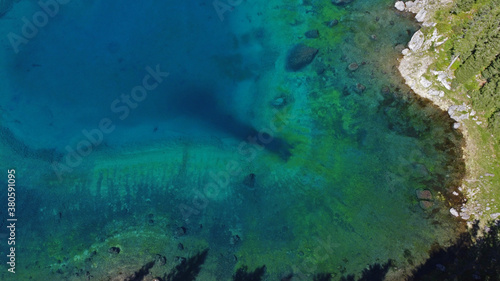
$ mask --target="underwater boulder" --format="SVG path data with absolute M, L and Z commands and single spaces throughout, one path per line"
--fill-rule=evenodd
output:
M 119 254 L 121 250 L 119 247 L 111 247 L 108 249 L 108 253 L 115 254 Z
M 285 98 L 281 97 L 277 97 L 279 98 L 274 99 L 271 104 L 272 104 L 272 106 L 279 108 L 284 106 L 285 104 L 286 106 L 286 102 Z
M 358 83 L 357 82 L 355 89 L 355 90 L 357 93 L 361 93 L 365 91 L 366 90 L 366 86 L 362 85 L 364 84 Z
M 354 63 L 349 64 L 348 69 L 351 71 L 356 71 L 359 67 L 359 66 L 356 62 L 352 62 Z
M 313 38 L 318 38 L 319 36 L 319 31 L 316 29 L 312 30 L 310 30 L 305 33 L 306 38 L 315 39 Z
M 416 193 L 417 199 L 422 200 L 432 200 L 432 193 L 428 190 L 416 190 Z
M 327 26 L 330 27 L 330 28 L 335 26 L 338 25 L 339 21 L 336 19 L 332 19 L 334 20 L 331 20 L 327 22 L 326 23 Z
M 303 68 L 311 63 L 317 54 L 319 50 L 315 48 L 310 47 L 303 44 L 298 44 L 293 47 L 290 51 L 287 58 L 286 66 L 287 70 L 292 71 L 297 71 Z
M 423 200 L 419 202 L 419 205 L 422 209 L 426 210 L 431 208 L 432 206 L 433 208 L 434 203 L 431 201 L 427 201 Z

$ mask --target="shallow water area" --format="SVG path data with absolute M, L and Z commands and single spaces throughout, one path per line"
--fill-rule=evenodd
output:
M 414 97 L 403 84 L 396 68 L 398 55 L 417 28 L 409 16 L 395 11 L 388 0 L 371 1 L 359 0 L 339 6 L 327 1 L 239 1 L 219 6 L 210 1 L 73 1 L 61 6 L 58 13 L 15 53 L 7 37 L 2 38 L 0 77 L 2 160 L 17 171 L 19 215 L 24 224 L 19 230 L 19 273 L 26 280 L 35 275 L 50 280 L 122 280 L 145 271 L 144 280 L 193 280 L 184 276 L 197 276 L 198 280 L 230 280 L 236 272 L 262 274 L 262 280 L 277 280 L 290 275 L 296 280 L 312 280 L 317 273 L 328 273 L 336 280 L 351 274 L 358 276 L 369 265 L 380 264 L 395 276 L 404 276 L 411 267 L 424 260 L 432 246 L 447 244 L 460 226 L 447 211 L 463 198 L 454 195 L 463 171 L 461 152 L 462 138 L 445 113 Z M 22 17 L 41 10 L 35 2 L 20 1 L 0 20 L 2 33 L 22 33 Z M 298 71 L 287 69 L 290 52 L 299 43 L 318 50 L 313 60 Z M 427 189 L 432 198 L 418 197 Z M 317 36 L 305 36 L 312 29 Z M 11 277 L 1 272 L 1 280 Z

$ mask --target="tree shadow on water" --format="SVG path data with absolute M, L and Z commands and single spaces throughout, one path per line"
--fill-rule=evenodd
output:
M 362 275 L 357 281 L 383 281 L 389 269 L 392 264 L 392 260 L 388 260 L 386 263 L 382 264 L 378 264 L 378 263 L 371 265 L 367 268 L 363 270 Z M 354 281 L 356 280 L 354 275 L 349 275 L 341 278 L 340 281 Z
M 332 278 L 331 274 L 325 273 L 319 273 L 321 274 L 317 274 L 313 277 L 313 281 L 331 281 L 332 279 Z
M 182 262 L 173 269 L 168 275 L 166 279 L 168 281 L 191 281 L 196 280 L 197 276 L 201 270 L 201 267 L 204 263 L 208 254 L 208 249 L 205 250 L 190 258 Z
M 492 222 L 488 223 L 486 230 L 479 232 L 479 222 L 476 221 L 470 231 L 462 234 L 456 242 L 451 246 L 447 248 L 440 248 L 432 252 L 429 259 L 423 264 L 416 268 L 411 279 L 416 281 L 423 280 L 488 280 L 500 280 L 500 221 Z
M 243 266 L 239 268 L 233 277 L 233 281 L 261 281 L 266 270 L 266 268 L 264 264 L 263 266 L 256 269 L 252 272 L 248 272 L 248 268 L 247 266 Z

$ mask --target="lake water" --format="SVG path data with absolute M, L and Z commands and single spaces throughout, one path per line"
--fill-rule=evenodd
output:
M 358 0 L 339 6 L 326 0 L 214 1 L 85 1 L 77 0 L 41 5 L 31 1 L 19 1 L 0 20 L 1 45 L 0 60 L 1 159 L 4 169 L 16 169 L 16 278 L 6 270 L 0 273 L 0 280 L 87 280 L 125 280 L 131 276 L 172 280 L 264 280 L 311 280 L 320 273 L 331 274 L 333 281 L 352 274 L 358 277 L 368 265 L 387 265 L 392 276 L 402 276 L 427 257 L 430 248 L 447 244 L 461 226 L 447 211 L 464 199 L 455 195 L 464 171 L 461 147 L 463 140 L 446 113 L 419 99 L 404 84 L 397 70 L 398 57 L 418 27 L 410 15 L 395 11 L 391 0 Z M 314 55 L 303 53 L 291 58 L 298 43 L 313 49 Z M 292 60 L 305 60 L 304 66 L 297 70 L 286 67 Z M 426 189 L 433 195 L 428 201 L 416 197 Z M 2 261 L 7 261 L 8 247 L 0 247 Z M 252 272 L 255 279 L 242 279 Z M 6 219 L 6 207 L 0 213 Z M 7 202 L 5 191 L 1 202 Z

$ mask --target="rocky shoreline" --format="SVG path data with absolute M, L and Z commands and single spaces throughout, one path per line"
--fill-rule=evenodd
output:
M 482 178 L 482 175 L 474 175 L 471 170 L 473 166 L 475 146 L 468 129 L 471 123 L 464 120 L 473 120 L 478 126 L 482 124 L 478 119 L 474 110 L 466 103 L 458 104 L 452 100 L 453 98 L 447 95 L 445 91 L 451 90 L 451 80 L 453 76 L 453 72 L 450 68 L 457 58 L 451 58 L 449 65 L 445 70 L 438 70 L 428 69 L 436 61 L 439 50 L 435 48 L 445 43 L 449 39 L 439 33 L 433 20 L 434 12 L 453 4 L 453 0 L 441 0 L 437 1 L 425 0 L 417 0 L 415 1 L 397 1 L 394 6 L 398 11 L 411 13 L 415 14 L 415 19 L 422 24 L 422 28 L 415 33 L 408 45 L 402 52 L 402 57 L 398 68 L 407 85 L 419 96 L 429 99 L 437 106 L 448 113 L 455 122 L 452 128 L 460 130 L 463 134 L 466 142 L 464 149 L 464 155 L 467 173 L 463 186 L 459 188 L 464 194 L 468 200 L 460 209 L 449 209 L 451 215 L 458 217 L 471 223 L 475 219 L 496 219 L 500 217 L 500 213 L 495 213 L 487 217 L 483 215 L 484 207 L 487 211 L 490 206 L 484 206 L 479 202 L 474 200 L 474 195 L 481 191 L 477 188 L 466 187 L 468 178 Z
M 402 51 L 403 57 L 400 61 L 399 70 L 405 80 L 407 85 L 417 94 L 422 97 L 427 98 L 443 110 L 447 111 L 454 104 L 444 96 L 445 92 L 438 88 L 443 87 L 450 89 L 449 81 L 452 73 L 447 73 L 443 71 L 435 72 L 442 85 L 436 85 L 423 76 L 428 72 L 429 67 L 434 61 L 433 53 L 429 52 L 431 46 L 436 47 L 444 43 L 448 39 L 438 34 L 437 29 L 434 28 L 432 34 L 424 34 L 422 29 L 415 32 L 407 48 Z M 406 1 L 408 2 L 398 1 L 395 4 L 395 8 L 402 12 L 407 12 L 415 14 L 415 19 L 419 22 L 421 22 L 423 27 L 433 28 L 436 24 L 432 20 L 433 12 L 437 9 L 441 8 L 452 3 L 452 0 L 444 0 L 435 2 L 427 0 Z

